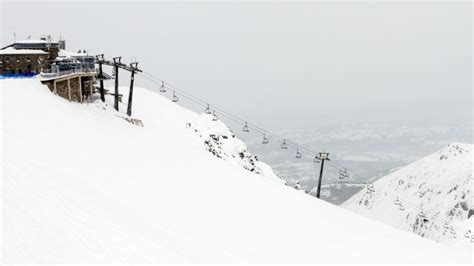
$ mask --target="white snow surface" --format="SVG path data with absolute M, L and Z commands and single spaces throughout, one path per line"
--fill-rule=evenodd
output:
M 283 185 L 267 165 L 255 161 L 260 173 L 246 169 L 252 157 L 233 156 L 246 150 L 245 145 L 237 140 L 225 139 L 213 146 L 225 156 L 218 157 L 208 150 L 206 133 L 232 135 L 221 122 L 212 122 L 210 116 L 196 114 L 177 105 L 154 92 L 141 88 L 135 88 L 133 117 L 142 120 L 144 127 L 132 125 L 115 112 L 111 105 L 112 99 L 107 98 L 108 105 L 98 101 L 88 104 L 71 103 L 54 95 L 36 79 L 26 80 L 0 80 L 2 96 L 2 167 L 2 263 L 158 263 L 163 262 L 342 263 L 471 263 L 471 250 L 466 246 L 451 248 L 363 217 Z
M 373 185 L 375 192 L 371 192 L 366 188 L 359 192 L 341 206 L 391 225 L 397 228 L 408 231 L 444 244 L 456 246 L 463 245 L 470 245 L 472 236 L 472 217 L 468 219 L 469 210 L 474 210 L 473 197 L 473 145 L 464 143 L 452 143 L 439 151 L 432 154 L 377 180 Z M 397 203 L 401 203 L 402 207 Z

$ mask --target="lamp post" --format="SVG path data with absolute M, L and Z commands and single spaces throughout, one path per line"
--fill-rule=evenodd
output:
M 326 160 L 330 160 L 328 156 L 329 156 L 329 153 L 325 152 L 320 152 L 318 158 L 321 162 L 320 172 L 318 184 L 316 196 L 318 198 L 320 198 L 320 192 L 321 188 L 322 180 L 323 173 L 324 163 Z

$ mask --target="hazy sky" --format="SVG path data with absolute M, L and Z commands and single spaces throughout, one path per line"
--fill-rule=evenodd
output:
M 309 127 L 332 122 L 375 121 L 392 120 L 418 122 L 472 120 L 472 6 L 471 2 L 457 3 L 377 3 L 373 2 L 251 3 L 99 3 L 12 3 L 2 3 L 1 20 L 2 46 L 11 43 L 15 32 L 17 40 L 31 35 L 34 39 L 47 32 L 58 39 L 60 33 L 67 41 L 67 48 L 74 51 L 80 48 L 111 57 L 122 55 L 127 62 L 132 57 L 137 57 L 141 67 L 188 91 L 236 114 L 267 127 Z M 149 83 L 139 79 L 137 84 L 150 87 Z

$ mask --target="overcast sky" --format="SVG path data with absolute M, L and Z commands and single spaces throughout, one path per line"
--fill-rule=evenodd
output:
M 143 69 L 159 76 L 185 90 L 240 116 L 268 127 L 310 127 L 333 122 L 377 121 L 443 122 L 472 120 L 472 3 L 376 3 L 372 2 L 338 3 L 206 3 L 37 3 L 2 3 L 1 20 L 2 46 L 12 42 L 14 32 L 17 40 L 49 33 L 57 40 L 60 35 L 67 40 L 67 48 L 74 51 L 80 48 L 95 53 L 104 53 L 109 57 L 122 55 L 126 61 L 135 56 Z M 137 79 L 138 85 L 152 87 L 150 83 Z

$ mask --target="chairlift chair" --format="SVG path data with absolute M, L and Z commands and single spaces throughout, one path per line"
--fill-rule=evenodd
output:
M 268 138 L 266 137 L 265 132 L 263 135 L 262 144 L 268 144 L 269 142 Z
M 161 86 L 159 90 L 160 92 L 165 93 L 167 91 L 164 84 L 164 81 L 162 81 L 161 84 Z
M 449 226 L 447 222 L 445 222 L 443 226 L 445 230 L 446 229 L 449 229 Z
M 215 111 L 212 112 L 213 116 L 212 121 L 217 121 L 218 119 L 217 114 L 216 116 Z
M 466 233 L 464 235 L 465 238 L 470 238 L 471 237 L 470 230 L 466 231 Z
M 296 156 L 297 159 L 302 158 L 302 154 L 300 153 L 298 148 L 297 147 Z
M 247 122 L 245 122 L 245 124 L 243 128 L 242 127 L 243 132 L 250 132 L 250 130 L 249 130 Z
M 339 179 L 344 179 L 348 177 L 347 169 L 346 168 L 342 168 L 344 169 L 341 169 L 339 175 Z
M 375 192 L 375 190 L 373 184 L 368 184 L 367 186 L 367 190 L 371 193 Z
M 321 161 L 321 159 L 317 156 L 315 156 L 313 162 L 318 163 L 322 162 Z
M 429 221 L 426 216 L 423 210 L 420 210 L 422 211 L 418 214 L 420 215 L 418 215 L 422 222 L 427 223 Z
M 453 226 L 452 228 L 451 226 L 450 231 L 451 235 L 456 236 L 456 231 Z
M 173 92 L 173 95 L 172 102 L 178 102 L 179 100 L 179 99 L 176 94 L 176 92 Z
M 287 144 L 286 146 L 286 141 L 287 140 L 283 139 L 283 143 L 281 144 L 281 148 L 284 149 L 288 149 Z
M 204 113 L 207 114 L 212 114 L 209 104 L 207 104 L 207 108 L 206 106 Z
M 394 202 L 395 205 L 400 205 L 401 203 L 398 196 L 397 196 L 396 200 Z

